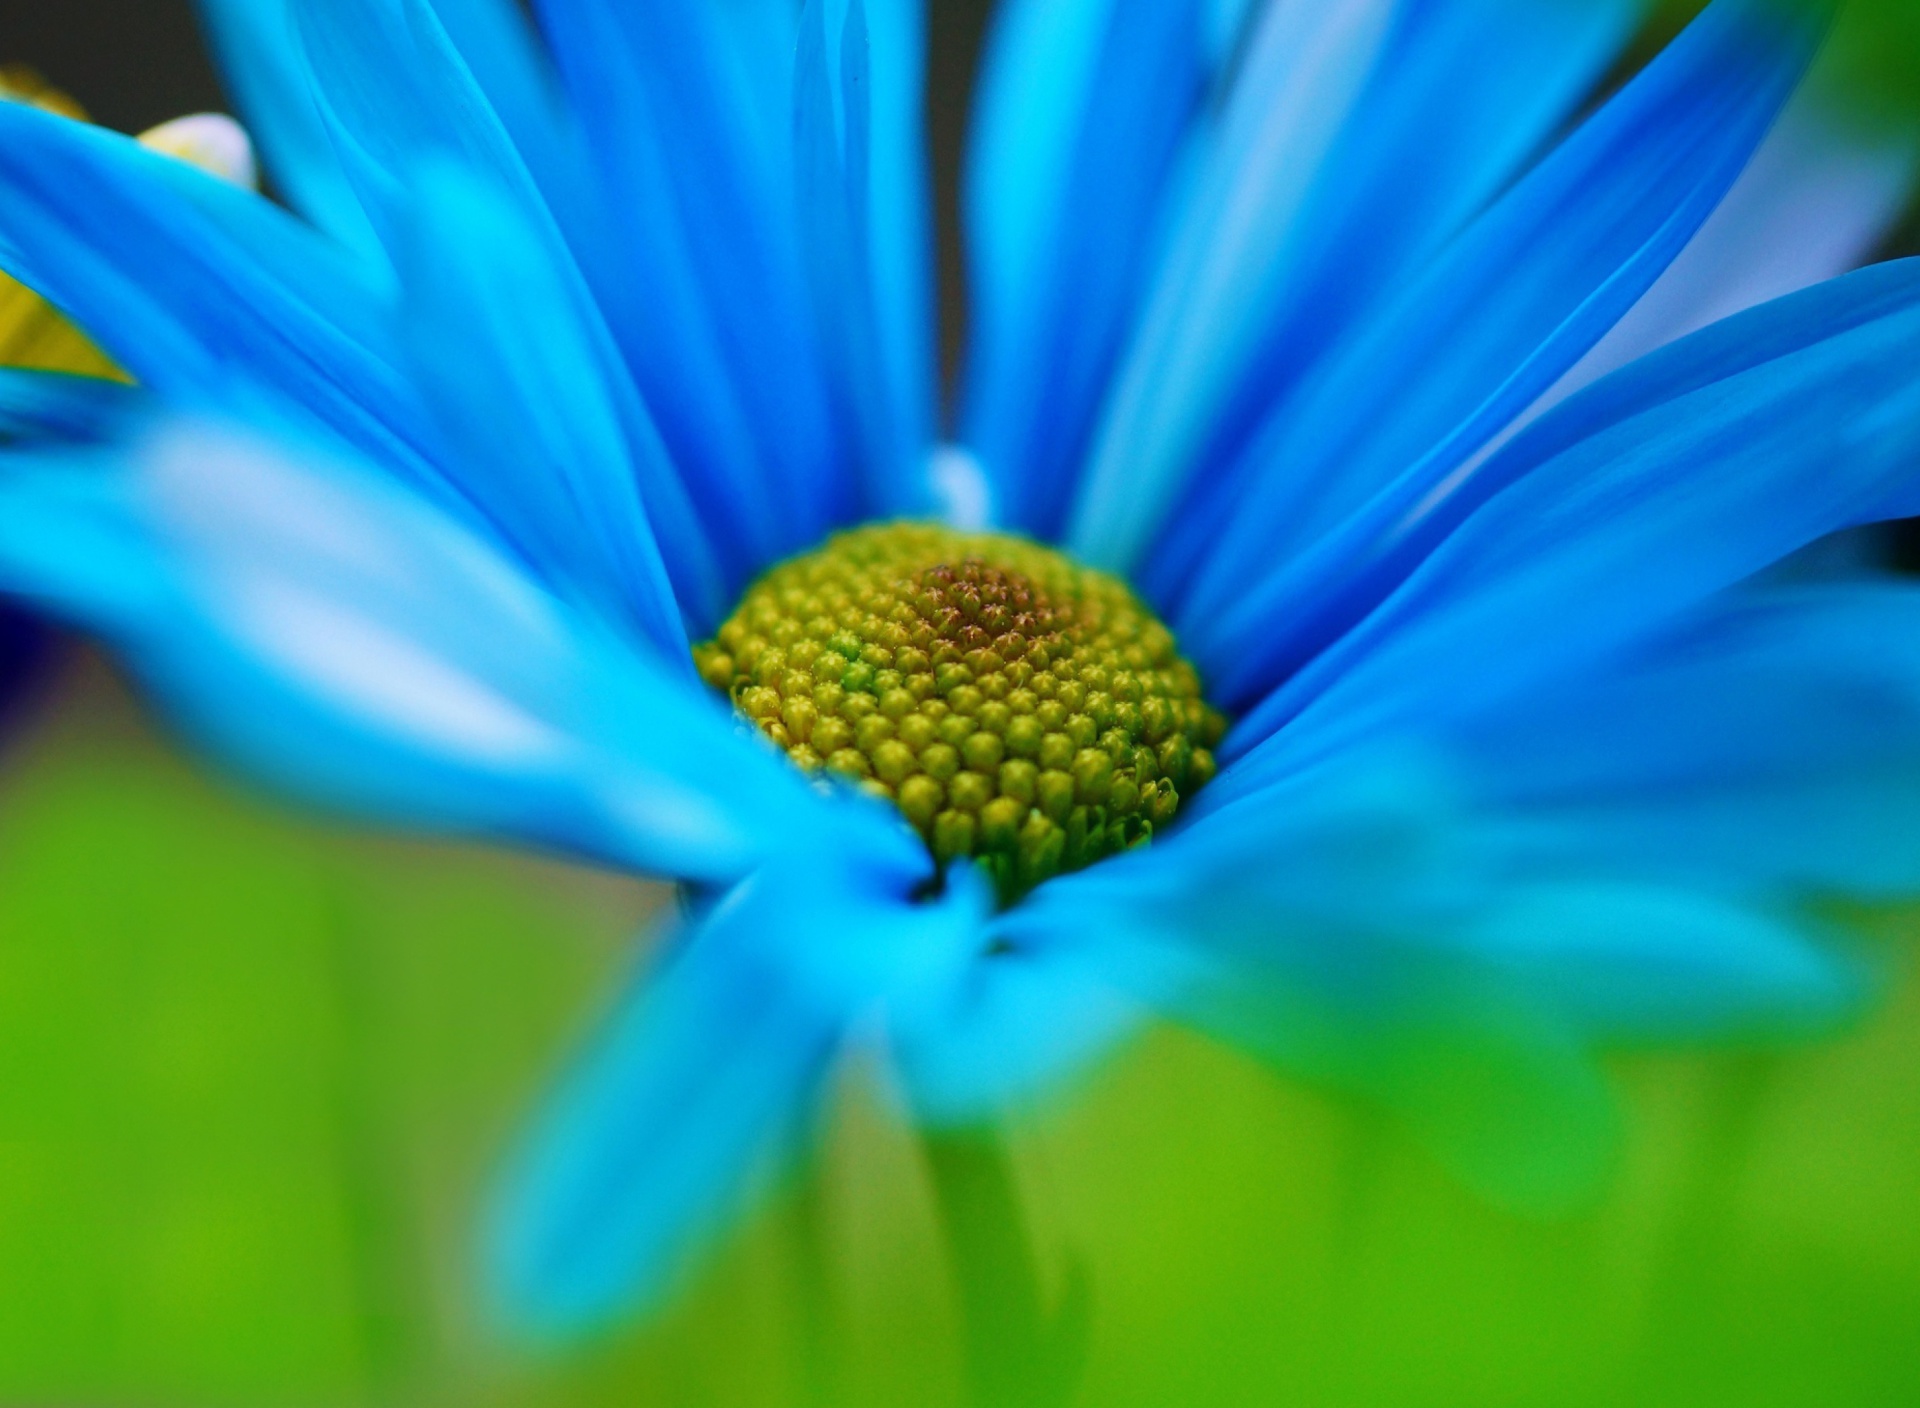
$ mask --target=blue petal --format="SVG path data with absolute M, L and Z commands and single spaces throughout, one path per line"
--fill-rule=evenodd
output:
M 506 837 L 640 871 L 710 880 L 732 879 L 802 834 L 826 833 L 868 854 L 924 856 L 911 836 L 878 806 L 823 801 L 778 756 L 741 732 L 718 703 L 644 646 L 556 600 L 495 546 L 372 470 L 192 425 L 159 427 L 129 450 L 68 456 L 14 452 L 0 477 L 0 585 L 107 638 L 190 728 L 242 767 L 308 798 L 411 825 Z
M 1202 432 L 1201 420 L 1218 400 L 1218 386 L 1247 349 L 1278 270 L 1285 268 L 1288 238 L 1392 30 L 1394 0 L 1360 0 L 1335 6 L 1277 4 L 1267 7 L 1183 211 L 1102 421 L 1066 538 L 1077 556 L 1094 565 L 1124 572 L 1136 558 L 1146 527 L 1157 520 L 1177 486 L 1177 473 Z
M 536 208 L 539 190 L 522 151 L 426 0 L 291 0 L 297 31 L 313 76 L 318 107 L 332 141 L 371 221 L 390 250 L 403 236 L 408 174 L 424 156 L 457 160 L 486 175 Z
M 994 18 L 978 87 L 964 201 L 970 283 L 968 348 L 962 436 L 992 476 L 999 521 L 1041 537 L 1057 534 L 1094 418 L 1137 305 L 1183 142 L 1200 112 L 1210 68 L 1203 31 L 1209 7 L 1192 0 L 1154 0 L 1131 6 L 1112 0 L 1009 0 Z
M 1559 407 L 1397 529 L 1386 550 L 1418 552 L 1425 560 L 1383 604 L 1239 723 L 1227 751 L 1246 755 L 1211 786 L 1199 805 L 1216 805 L 1263 778 L 1305 766 L 1332 747 L 1414 716 L 1463 715 L 1656 631 L 1690 606 L 1822 536 L 1853 525 L 1920 513 L 1920 391 L 1910 371 L 1920 347 L 1920 266 L 1909 263 L 1862 272 L 1728 320 L 1621 371 Z
M 978 886 L 962 885 L 939 904 L 911 904 L 893 877 L 849 871 L 844 858 L 800 855 L 758 872 L 718 899 L 685 934 L 670 940 L 663 965 L 640 984 L 553 1098 L 509 1172 L 489 1229 L 490 1280 L 502 1312 L 520 1330 L 547 1337 L 587 1329 L 632 1305 L 657 1302 L 750 1200 L 756 1166 L 790 1159 L 847 1030 L 885 995 L 946 982 L 977 950 L 986 898 Z
M 855 493 L 840 429 L 834 421 L 796 233 L 790 91 L 795 19 L 764 0 L 724 6 L 681 0 L 635 5 L 603 0 L 540 0 L 537 11 L 588 139 L 627 265 L 595 273 L 595 283 L 675 456 L 696 445 L 736 519 L 735 534 L 751 551 L 743 573 L 816 540 L 824 527 L 853 513 Z M 683 413 L 667 389 L 676 382 L 710 402 L 736 397 L 740 409 L 729 418 Z M 698 380 L 675 366 L 685 337 L 707 371 Z M 736 426 L 745 434 L 745 454 L 714 431 Z M 771 70 L 769 57 L 783 43 L 783 65 Z M 633 284 L 629 298 L 617 300 L 621 279 Z M 660 327 L 656 304 L 673 320 Z
M 148 389 L 181 403 L 230 407 L 271 395 L 285 408 L 297 407 L 361 450 L 423 484 L 439 481 L 428 461 L 434 440 L 402 375 L 390 325 L 390 290 L 375 281 L 371 268 L 264 200 L 114 134 L 15 104 L 0 106 L 0 256 L 17 276 L 60 306 Z
M 417 235 L 399 262 L 406 291 L 403 320 L 419 383 L 461 467 L 460 482 L 497 525 L 554 580 L 584 588 L 608 614 L 628 613 L 667 660 L 687 661 L 687 638 L 676 601 L 676 584 L 702 615 L 721 609 L 720 586 L 671 468 L 583 289 L 559 276 L 564 265 L 508 202 L 455 166 L 418 167 L 411 182 Z M 670 586 L 648 510 L 665 529 L 676 569 Z
M 353 187 L 342 169 L 316 102 L 311 72 L 296 33 L 292 15 L 293 0 L 197 0 L 228 91 L 234 96 L 250 134 L 260 147 L 275 183 L 304 216 L 352 249 L 378 256 L 379 245 Z
M 863 0 L 837 6 L 826 0 L 811 0 L 803 12 L 795 76 L 795 140 L 800 228 L 831 376 L 843 414 L 854 429 L 863 484 L 863 513 L 884 517 L 929 513 L 934 501 L 925 470 L 929 445 L 931 337 L 904 308 L 928 302 L 923 249 L 908 256 L 901 248 L 913 242 L 889 203 L 924 196 L 917 165 L 905 164 L 892 142 L 882 140 L 883 122 L 899 114 L 882 110 L 878 99 L 900 87 L 900 74 L 879 78 L 876 62 L 919 64 L 919 43 L 893 32 L 888 45 L 876 46 L 870 37 Z M 909 0 L 882 0 L 890 28 L 921 30 L 894 12 Z M 883 155 L 891 160 L 891 171 L 877 165 Z M 844 13 L 836 28 L 829 13 Z
M 821 508 L 776 499 L 783 486 L 768 479 L 734 372 L 729 369 L 666 192 L 642 209 L 611 209 L 591 151 L 535 48 L 518 9 L 503 0 L 429 0 L 449 40 L 527 169 L 566 245 L 565 257 L 577 262 L 657 420 L 707 526 L 696 528 L 648 497 L 671 554 L 684 536 L 710 533 L 717 541 L 719 585 L 693 591 L 686 570 L 674 571 L 688 615 L 704 630 L 716 623 L 724 598 L 782 542 L 782 518 L 797 519 L 801 532 L 826 521 Z M 743 30 L 755 30 L 743 4 L 737 17 Z
M 1234 515 L 1217 531 L 1174 623 L 1230 708 L 1256 698 L 1350 620 L 1325 620 L 1317 604 L 1336 597 L 1349 612 L 1372 603 L 1347 601 L 1339 589 L 1350 566 L 1323 540 L 1362 506 L 1386 520 L 1406 514 L 1574 365 L 1640 298 L 1712 213 L 1752 156 L 1804 69 L 1812 44 L 1802 25 L 1768 26 L 1723 0 L 1461 237 L 1415 286 L 1356 335 L 1262 431 L 1235 497 Z
M 1583 866 L 1778 898 L 1822 893 L 1893 899 L 1920 890 L 1920 592 L 1900 584 L 1864 583 L 1742 590 L 1625 660 L 1568 678 L 1462 725 L 1456 743 L 1481 792 L 1529 818 L 1515 841 L 1545 866 L 1578 856 Z
M 1250 416 L 1263 412 L 1330 340 L 1465 219 L 1544 139 L 1622 41 L 1634 18 L 1630 4 L 1540 5 L 1531 0 L 1443 0 L 1422 5 L 1271 6 L 1202 155 L 1200 170 L 1102 425 L 1071 527 L 1075 543 L 1110 565 L 1131 566 L 1184 483 L 1235 444 Z
M 15 441 L 54 440 L 104 440 L 114 436 L 132 413 L 146 401 L 145 394 L 123 383 L 96 377 L 14 368 L 0 368 L 0 439 Z
M 1445 0 L 1403 7 L 1398 29 L 1323 176 L 1289 250 L 1281 288 L 1246 361 L 1223 389 L 1202 449 L 1182 472 L 1186 484 L 1138 578 L 1154 599 L 1172 606 L 1196 565 L 1208 559 L 1224 525 L 1236 522 L 1251 457 L 1248 442 L 1260 425 L 1293 399 L 1317 363 L 1428 264 L 1449 239 L 1545 145 L 1641 22 L 1638 0 L 1543 4 L 1536 0 Z

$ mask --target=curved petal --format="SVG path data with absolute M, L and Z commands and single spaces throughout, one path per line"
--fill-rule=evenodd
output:
M 1596 1045 L 1800 1036 L 1826 1030 L 1857 1007 L 1866 985 L 1820 923 L 1781 894 L 1725 886 L 1704 870 L 1676 877 L 1583 849 L 1574 831 L 1550 855 L 1533 842 L 1537 813 L 1523 798 L 1503 798 L 1475 757 L 1437 737 L 1409 738 L 1334 761 L 1183 825 L 1151 847 L 1048 884 L 1005 921 L 1015 936 L 1037 950 L 1102 952 L 1106 978 L 1143 1004 L 1244 1047 L 1293 1073 L 1360 1093 L 1392 1110 L 1466 1178 L 1498 1199 L 1532 1207 L 1560 1207 L 1591 1194 L 1607 1171 L 1618 1133 L 1611 1100 L 1593 1060 Z
M 798 9 L 758 0 L 718 5 L 682 0 L 637 5 L 605 0 L 540 0 L 534 7 L 588 141 L 626 268 L 610 267 L 595 286 L 611 300 L 621 279 L 637 282 L 633 297 L 608 307 L 628 356 L 663 379 L 673 372 L 680 345 L 654 328 L 654 304 L 666 303 L 702 358 L 713 358 L 723 375 L 719 391 L 738 399 L 750 454 L 712 440 L 712 421 L 675 417 L 675 402 L 642 381 L 671 447 L 705 435 L 711 473 L 739 474 L 754 490 L 740 499 L 736 536 L 753 547 L 744 574 L 818 538 L 825 527 L 852 511 L 856 493 L 842 427 L 836 422 L 796 231 L 792 85 Z M 695 387 L 711 400 L 715 388 Z
M 229 409 L 271 395 L 283 410 L 298 410 L 419 485 L 440 482 L 430 463 L 433 437 L 401 374 L 390 321 L 391 293 L 369 266 L 259 197 L 112 133 L 13 104 L 0 106 L 0 256 L 16 274 L 61 307 L 147 388 L 180 404 Z
M 902 120 L 901 95 L 922 61 L 923 23 L 914 0 L 881 0 L 872 11 L 880 27 L 870 28 L 864 0 L 813 0 L 804 8 L 795 61 L 795 145 L 798 217 L 828 368 L 843 417 L 853 429 L 863 493 L 861 511 L 868 516 L 926 515 L 933 506 L 933 487 L 926 473 L 931 422 L 931 336 L 924 319 L 931 295 L 926 266 L 924 213 L 909 217 L 925 199 L 924 173 L 885 124 Z
M 198 6 L 228 91 L 234 96 L 250 133 L 260 143 L 276 184 L 303 215 L 349 248 L 377 259 L 381 249 L 352 185 L 340 165 L 315 96 L 312 75 L 293 23 L 292 0 L 198 0 Z
M 1217 405 L 1228 371 L 1246 352 L 1302 210 L 1392 31 L 1395 0 L 1358 0 L 1332 5 L 1284 3 L 1267 6 L 1175 230 L 1103 416 L 1065 537 L 1077 556 L 1093 565 L 1124 572 L 1138 556 L 1146 526 L 1156 521 L 1176 490 L 1178 473 L 1200 436 L 1205 413 Z
M 1805 68 L 1815 38 L 1804 24 L 1778 22 L 1771 7 L 1721 1 L 1449 247 L 1413 287 L 1354 335 L 1260 433 L 1235 498 L 1234 517 L 1217 532 L 1173 622 L 1230 708 L 1259 697 L 1345 622 L 1323 620 L 1316 604 L 1338 594 L 1344 564 L 1320 545 L 1338 525 L 1379 496 L 1410 507 L 1433 490 L 1577 362 L 1649 288 L 1717 206 L 1761 142 Z M 1275 618 L 1288 623 L 1269 644 Z
M 1920 144 L 1911 133 L 1879 133 L 1851 120 L 1817 66 L 1713 217 L 1633 310 L 1532 409 L 1537 413 L 1636 358 L 1721 319 L 1848 272 L 1864 262 L 1899 219 L 1920 171 Z
M 655 1303 L 750 1200 L 756 1168 L 790 1159 L 849 1027 L 886 995 L 946 984 L 977 948 L 988 899 L 982 886 L 961 884 L 936 904 L 907 903 L 908 876 L 850 869 L 843 858 L 802 854 L 757 872 L 717 899 L 685 933 L 670 940 L 663 963 L 637 986 L 550 1101 L 510 1169 L 492 1215 L 488 1241 L 489 1278 L 501 1311 L 520 1330 L 547 1337 L 591 1328 L 635 1303 Z
M 1618 1132 L 1613 1102 L 1566 1015 L 1476 951 L 1471 926 L 1506 890 L 1492 881 L 1488 854 L 1444 779 L 1416 757 L 1375 757 L 1265 795 L 1252 805 L 1185 827 L 1148 848 L 1044 885 L 1011 919 L 1029 944 L 1099 944 L 1115 979 L 1144 1004 L 1250 1050 L 1291 1073 L 1358 1093 L 1393 1110 L 1466 1180 L 1502 1201 L 1535 1208 L 1563 1207 L 1592 1193 L 1609 1167 Z
M 730 880 L 802 834 L 824 830 L 864 853 L 916 855 L 912 838 L 876 805 L 826 802 L 656 655 L 557 601 L 491 544 L 375 473 L 304 451 L 298 462 L 258 440 L 197 425 L 163 425 L 123 452 L 15 454 L 0 477 L 0 585 L 107 638 L 190 728 L 243 767 L 312 799 L 409 824 L 516 839 L 640 871 L 706 880 Z
M 1203 808 L 1412 711 L 1435 717 L 1470 713 L 1488 700 L 1653 632 L 1692 605 L 1824 535 L 1849 526 L 1920 512 L 1920 479 L 1912 471 L 1920 441 L 1920 387 L 1911 370 L 1920 342 L 1920 261 L 1870 269 L 1728 320 L 1637 363 L 1573 398 L 1410 514 L 1376 526 L 1382 571 L 1412 573 L 1375 611 L 1240 721 L 1226 751 L 1245 756 L 1210 787 Z
M 1630 32 L 1635 12 L 1630 0 L 1442 0 L 1429 4 L 1270 5 L 1233 77 L 1216 130 L 1205 133 L 1165 258 L 1101 422 L 1069 529 L 1078 548 L 1099 553 L 1107 566 L 1133 566 L 1179 494 L 1200 482 L 1336 337 L 1470 216 L 1551 133 Z

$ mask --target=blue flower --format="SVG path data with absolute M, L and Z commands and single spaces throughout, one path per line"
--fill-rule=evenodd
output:
M 539 0 L 540 45 L 507 0 L 204 0 L 236 94 L 296 215 L 83 125 L 0 105 L 0 256 L 136 374 L 141 388 L 12 379 L 0 412 L 60 442 L 15 448 L 0 475 L 0 582 L 109 640 L 186 727 L 234 762 L 308 797 L 401 823 L 496 837 L 683 882 L 687 905 L 658 962 L 544 1112 L 503 1193 L 489 1253 L 503 1303 L 532 1327 L 574 1326 L 658 1293 L 796 1139 L 848 1042 L 879 1034 L 918 1119 L 969 1122 L 1052 1085 L 1159 1012 L 1395 1108 L 1473 1181 L 1536 1204 L 1572 1197 L 1604 1164 L 1613 1118 L 1593 1054 L 1613 1044 L 1816 1031 L 1850 1009 L 1866 986 L 1812 901 L 1911 893 L 1920 874 L 1920 591 L 1882 576 L 1769 570 L 1815 540 L 1920 508 L 1920 265 L 1891 263 L 1844 276 L 1907 176 L 1904 154 L 1861 155 L 1845 181 L 1805 158 L 1817 126 L 1793 97 L 1820 37 L 1803 9 L 1721 0 L 1629 84 L 1566 130 L 1633 30 L 1633 0 L 1007 0 L 990 41 L 966 193 L 974 329 L 955 446 L 939 451 L 915 0 Z M 964 863 L 944 875 L 891 806 L 809 783 L 700 683 L 689 657 L 762 571 L 853 523 L 940 514 L 1043 539 L 1138 586 L 1233 721 L 1217 776 L 1151 844 L 1048 881 L 1008 906 Z

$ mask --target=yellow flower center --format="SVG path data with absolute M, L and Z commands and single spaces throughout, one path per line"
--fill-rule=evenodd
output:
M 967 855 L 986 870 L 1007 902 L 1045 880 L 1146 842 L 1211 775 L 1224 719 L 1203 700 L 1198 677 L 1163 624 L 1119 581 L 1027 540 L 918 523 L 888 523 L 854 529 L 773 568 L 753 585 L 713 639 L 693 649 L 699 673 L 806 770 L 834 772 L 895 803 L 941 863 Z

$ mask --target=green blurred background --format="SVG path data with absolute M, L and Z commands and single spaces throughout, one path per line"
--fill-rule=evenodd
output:
M 212 783 L 157 741 L 102 667 L 83 656 L 0 775 L 0 1402 L 159 1404 L 958 1404 L 956 1319 L 922 1164 L 872 1081 L 849 1080 L 815 1177 L 777 1197 L 727 1246 L 666 1318 L 560 1354 L 519 1351 L 492 1333 L 474 1299 L 468 1261 L 477 1194 L 515 1119 L 636 958 L 631 936 L 663 902 L 660 891 L 484 851 L 337 835 Z M 1389 1127 L 1186 1035 L 1157 1033 L 1012 1140 L 1049 1287 L 1082 1275 L 1093 1299 L 1081 1404 L 1911 1404 L 1920 1387 L 1920 990 L 1906 984 L 1865 1026 L 1836 1043 L 1785 1054 L 1728 1052 L 1621 1064 L 1633 1128 L 1623 1172 L 1604 1204 L 1571 1219 L 1531 1222 L 1481 1204 Z M 826 1324 L 825 1355 L 805 1327 Z
M 958 1327 L 925 1171 L 874 1080 L 848 1080 L 816 1170 L 765 1206 L 661 1321 L 562 1352 L 533 1353 L 502 1341 L 475 1303 L 469 1256 L 479 1192 L 517 1119 L 642 954 L 636 936 L 666 900 L 660 890 L 482 850 L 349 836 L 278 811 L 207 777 L 159 741 L 107 669 L 84 653 L 0 758 L 0 1403 L 279 1405 L 946 1405 L 960 1402 Z M 1570 1219 L 1529 1222 L 1478 1202 L 1391 1128 L 1189 1036 L 1158 1032 L 1011 1139 L 1049 1290 L 1091 1288 L 1081 1404 L 1900 1405 L 1920 1402 L 1920 986 L 1902 979 L 1886 1005 L 1844 1039 L 1797 1052 L 1727 1052 L 1619 1063 L 1632 1130 L 1623 1169 L 1604 1203 Z M 0 8 L 0 59 L 27 59 L 71 88 L 107 123 L 129 129 L 218 102 L 183 0 L 68 0 Z M 1920 11 L 1910 0 L 1856 0 L 1861 17 L 1843 38 L 1847 93 L 1874 122 L 1916 107 Z M 950 193 L 981 2 L 935 0 L 932 139 Z M 1874 921 L 1903 942 L 1920 915 Z

